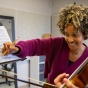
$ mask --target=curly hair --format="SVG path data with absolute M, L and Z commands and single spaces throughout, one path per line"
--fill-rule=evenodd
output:
M 57 24 L 57 25 L 59 28 L 61 33 L 64 34 L 65 33 L 65 29 L 68 24 L 70 24 L 74 25 L 75 28 L 79 29 L 82 33 L 84 37 L 84 39 L 88 39 L 88 7 L 81 5 L 72 4 L 68 6 L 66 6 L 66 8 L 61 9 L 61 11 L 59 16 L 59 20 Z

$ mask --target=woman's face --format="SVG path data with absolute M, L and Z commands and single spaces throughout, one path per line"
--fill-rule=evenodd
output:
M 65 39 L 71 51 L 72 50 L 76 50 L 82 46 L 83 45 L 83 41 L 84 39 L 82 33 L 78 30 L 77 32 L 77 28 L 76 30 L 74 26 L 70 24 L 70 25 L 67 26 L 65 30 Z

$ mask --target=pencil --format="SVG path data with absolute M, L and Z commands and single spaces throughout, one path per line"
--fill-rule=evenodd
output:
M 17 41 L 19 38 L 19 36 L 17 39 L 12 42 L 12 45 L 14 45 Z
M 16 43 L 19 38 L 19 36 L 17 39 L 13 41 L 11 45 L 14 45 Z M 7 51 L 6 50 L 3 54 L 3 57 L 5 55 Z

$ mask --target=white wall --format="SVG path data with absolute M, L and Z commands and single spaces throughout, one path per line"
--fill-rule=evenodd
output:
M 15 19 L 15 27 L 16 37 L 20 37 L 19 41 L 20 40 L 25 40 L 35 38 L 41 38 L 43 34 L 48 33 L 52 32 L 51 31 L 51 21 L 52 5 L 52 0 L 0 0 L 0 15 L 13 16 Z M 29 62 L 26 60 L 22 62 L 17 62 L 17 73 L 20 74 L 27 76 L 29 76 Z M 24 83 L 18 82 L 18 86 L 26 85 Z M 27 80 L 29 79 L 24 79 Z M 19 76 L 18 78 L 20 78 Z
M 52 12 L 52 2 L 51 4 L 52 0 L 0 0 L 0 7 L 10 8 L 13 9 L 25 11 L 30 12 L 38 13 L 51 14 Z
M 53 10 L 52 10 L 54 15 L 58 14 L 61 8 L 65 7 L 66 5 L 73 4 L 75 2 L 77 3 L 75 4 L 80 4 L 88 6 L 88 0 L 63 0 L 65 1 L 61 0 L 53 0 Z

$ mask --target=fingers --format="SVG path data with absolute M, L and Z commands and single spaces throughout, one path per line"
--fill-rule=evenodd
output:
M 69 76 L 69 74 L 63 73 L 64 74 L 60 74 L 59 77 L 58 75 L 54 81 L 55 85 L 59 88 L 60 88 L 63 83 L 65 83 L 68 88 L 80 88 L 76 86 L 68 79 L 67 79 Z
M 8 50 L 12 43 L 8 42 L 3 44 L 4 45 L 3 49 Z
M 13 43 L 7 42 L 3 44 L 4 46 L 2 50 L 3 55 L 6 55 L 10 53 L 10 48 L 12 44 Z
M 8 54 L 12 54 L 18 52 L 19 50 L 19 48 L 14 46 L 16 45 L 13 44 L 13 43 L 7 42 L 3 44 L 4 46 L 2 50 L 2 54 L 3 56 Z
M 58 75 L 54 81 L 55 85 L 59 87 L 61 86 L 63 82 L 63 78 L 67 78 L 69 75 L 70 74 L 62 73 L 64 74 L 60 74 L 59 77 Z
M 69 80 L 70 79 L 65 78 L 64 77 L 63 81 L 66 85 L 68 88 L 80 88 L 76 86 Z

